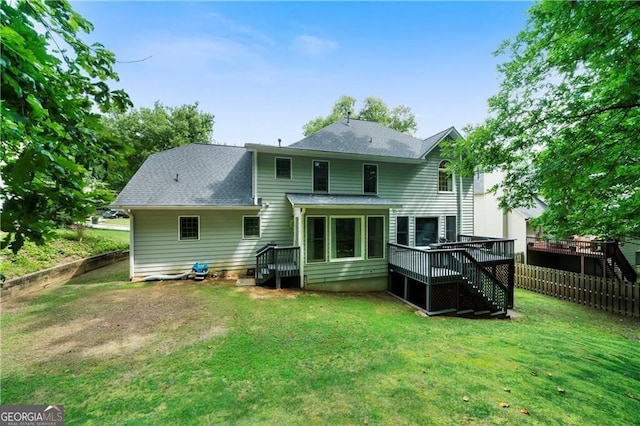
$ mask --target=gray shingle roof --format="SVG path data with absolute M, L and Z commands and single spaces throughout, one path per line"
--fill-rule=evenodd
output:
M 414 137 L 389 128 L 375 122 L 352 119 L 348 121 L 345 119 L 332 124 L 287 147 L 296 149 L 332 152 L 340 152 L 348 154 L 358 154 L 401 158 L 418 159 L 422 157 L 427 153 L 445 137 L 455 130 L 453 127 L 423 140 Z
M 517 208 L 516 210 L 526 219 L 537 218 L 546 210 L 547 206 L 545 202 L 534 196 L 534 206 L 527 208 Z
M 389 207 L 398 206 L 399 204 L 379 197 L 374 195 L 361 195 L 339 194 L 319 194 L 287 193 L 287 197 L 291 204 L 295 206 L 359 206 L 382 207 Z
M 191 144 L 150 155 L 112 204 L 115 207 L 190 206 L 194 207 L 209 206 L 248 206 L 253 204 L 252 195 L 252 155 L 243 148 L 208 144 Z

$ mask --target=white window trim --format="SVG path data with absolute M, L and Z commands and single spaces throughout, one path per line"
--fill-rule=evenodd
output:
M 180 242 L 199 241 L 201 236 L 201 223 L 200 216 L 198 215 L 179 215 L 178 218 L 178 241 Z M 197 218 L 198 230 L 198 234 L 197 239 L 191 238 L 187 238 L 185 239 L 181 238 L 181 219 L 183 218 Z
M 386 216 L 382 215 L 367 215 L 366 218 L 366 233 L 365 237 L 366 257 L 367 260 L 371 259 L 373 260 L 386 259 L 386 244 L 385 240 L 386 230 L 386 219 L 385 221 Z M 382 257 L 373 257 L 373 258 L 369 256 L 369 252 L 368 241 L 369 237 L 368 232 L 369 234 L 369 228 L 368 219 L 373 217 L 382 218 L 382 222 L 383 226 L 382 231 Z
M 445 162 L 451 163 L 451 160 L 446 159 L 442 159 L 438 164 L 437 173 L 437 187 L 438 191 L 436 191 L 440 194 L 451 194 L 455 193 L 455 183 L 454 176 L 453 172 L 450 173 L 451 183 L 451 188 L 453 188 L 449 191 L 444 191 L 440 189 L 440 178 L 441 170 L 444 170 L 444 168 L 441 168 L 442 163 Z
M 319 194 L 326 194 L 330 193 L 331 183 L 330 172 L 331 166 L 329 160 L 325 160 L 313 159 L 311 163 L 311 192 Z M 327 163 L 327 191 L 316 191 L 314 187 L 315 176 L 314 171 L 314 162 L 322 162 Z
M 329 256 L 329 237 L 330 231 L 327 225 L 331 226 L 330 225 L 330 221 L 326 215 L 309 215 L 304 218 L 304 224 L 305 230 L 304 239 L 303 243 L 305 244 L 305 263 L 310 265 L 325 264 L 328 262 Z M 324 218 L 325 222 L 325 232 L 324 239 L 325 243 L 324 252 L 324 260 L 320 261 L 316 260 L 309 261 L 308 254 L 309 256 L 309 251 L 307 246 L 308 240 L 308 218 Z
M 379 165 L 375 163 L 363 163 L 362 170 L 362 190 L 363 194 L 368 194 L 377 195 L 379 190 Z M 376 173 L 375 192 L 365 192 L 365 181 L 364 183 L 365 177 L 365 166 L 375 166 L 376 168 Z
M 291 157 L 285 157 L 277 156 L 275 157 L 274 158 L 274 179 L 279 180 L 292 180 L 293 176 L 293 162 Z M 277 175 L 277 160 L 279 159 L 285 159 L 289 160 L 290 168 L 290 174 L 289 178 L 285 178 L 279 177 Z
M 367 238 L 366 233 L 366 223 L 365 225 L 366 216 L 362 215 L 333 215 L 329 217 L 329 227 L 328 231 L 329 235 L 328 253 L 329 262 L 345 262 L 362 260 L 366 260 L 366 242 Z M 360 251 L 361 255 L 357 257 L 339 258 L 335 258 L 332 256 L 333 236 L 334 238 L 332 223 L 332 219 L 357 219 L 360 218 Z
M 242 218 L 242 239 L 245 240 L 259 240 L 261 237 L 261 225 L 262 225 L 261 221 L 260 216 L 254 215 L 243 215 Z M 245 218 L 257 218 L 258 220 L 258 235 L 256 236 L 246 236 L 245 229 Z
M 456 215 L 451 214 L 447 215 L 443 215 L 443 236 L 446 240 L 447 234 L 447 218 L 452 217 L 456 218 L 455 219 L 455 224 L 454 233 L 457 238 L 458 234 L 458 224 L 459 226 L 458 220 L 458 216 Z

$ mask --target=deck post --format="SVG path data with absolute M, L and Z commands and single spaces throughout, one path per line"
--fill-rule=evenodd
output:
M 407 276 L 403 274 L 404 282 L 404 299 L 407 299 L 408 295 L 408 278 Z

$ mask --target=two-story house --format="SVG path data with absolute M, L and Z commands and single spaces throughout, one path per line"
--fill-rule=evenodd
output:
M 373 122 L 343 119 L 287 147 L 254 144 L 238 147 L 203 144 L 192 144 L 151 155 L 119 195 L 111 207 L 127 210 L 131 217 L 131 279 L 140 279 L 148 275 L 180 273 L 190 269 L 194 262 L 207 262 L 212 270 L 244 275 L 263 268 L 256 263 L 256 252 L 273 241 L 280 247 L 295 247 L 297 251 L 289 262 L 294 264 L 302 287 L 310 289 L 367 291 L 386 289 L 388 284 L 388 243 L 419 247 L 446 240 L 455 241 L 458 234 L 473 234 L 473 179 L 453 176 L 447 168 L 447 159 L 441 156 L 439 145 L 444 139 L 461 137 L 453 127 L 423 140 L 396 131 Z

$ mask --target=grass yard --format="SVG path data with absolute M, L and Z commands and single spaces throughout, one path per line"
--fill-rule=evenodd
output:
M 640 321 L 612 316 L 525 291 L 516 290 L 516 309 L 523 316 L 510 320 L 472 320 L 442 317 L 425 318 L 384 294 L 348 295 L 241 287 L 220 281 L 128 283 L 126 261 L 79 277 L 36 298 L 3 305 L 0 329 L 2 333 L 1 404 L 64 404 L 66 424 L 369 424 L 373 425 L 434 424 L 439 425 L 484 424 L 633 425 L 640 419 Z
M 129 231 L 84 228 L 78 231 L 74 230 L 62 229 L 56 231 L 56 238 L 44 245 L 39 246 L 31 242 L 26 242 L 18 254 L 14 254 L 8 249 L 0 250 L 0 273 L 9 279 L 79 259 L 116 250 L 127 250 L 129 246 Z

